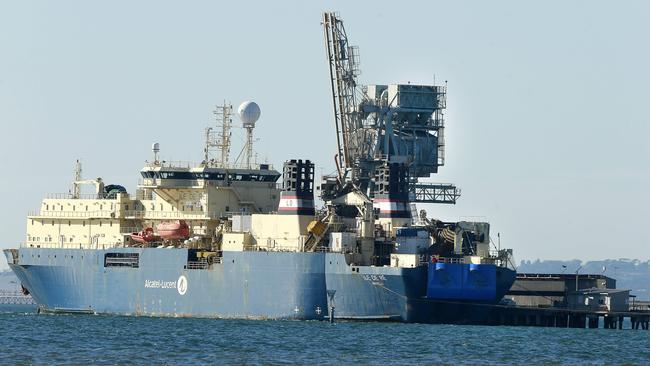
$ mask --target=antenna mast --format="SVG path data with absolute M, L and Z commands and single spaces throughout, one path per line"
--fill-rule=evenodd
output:
M 77 158 L 75 165 L 73 180 L 72 194 L 72 198 L 77 199 L 79 198 L 81 193 L 81 186 L 75 183 L 78 182 L 82 180 L 82 166 L 81 161 Z
M 206 166 L 214 166 L 223 168 L 227 168 L 229 164 L 229 156 L 231 143 L 232 111 L 232 105 L 224 101 L 222 105 L 217 106 L 213 113 L 215 115 L 216 125 L 220 130 L 214 132 L 212 127 L 206 128 L 205 155 L 204 161 Z M 210 158 L 212 150 L 216 150 L 220 153 L 216 161 Z

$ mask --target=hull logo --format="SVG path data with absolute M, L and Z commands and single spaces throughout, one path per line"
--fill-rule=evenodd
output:
M 188 282 L 187 278 L 183 275 L 182 275 L 178 278 L 177 285 L 177 290 L 180 295 L 185 295 L 188 286 Z

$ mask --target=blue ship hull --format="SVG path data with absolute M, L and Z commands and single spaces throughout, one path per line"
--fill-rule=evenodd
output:
M 206 269 L 188 269 L 188 249 L 165 249 L 115 248 L 107 250 L 81 250 L 42 248 L 20 248 L 15 261 L 10 250 L 5 251 L 8 263 L 43 311 L 54 312 L 77 312 L 101 314 L 258 319 L 282 319 L 319 320 L 327 317 L 330 306 L 334 306 L 334 318 L 365 320 L 387 320 L 409 322 L 478 323 L 487 316 L 489 309 L 480 305 L 498 302 L 514 280 L 514 271 L 499 268 L 504 274 L 493 300 L 467 303 L 460 301 L 450 302 L 427 298 L 429 267 L 404 268 L 363 266 L 357 267 L 348 265 L 343 254 L 330 253 L 256 252 L 224 252 L 222 260 Z M 129 253 L 139 258 L 137 267 L 105 266 L 106 253 Z M 335 291 L 332 302 L 328 303 L 327 290 Z
M 19 264 L 13 264 L 7 256 L 11 267 L 43 311 L 60 312 L 83 312 L 103 314 L 267 319 L 322 319 L 327 305 L 323 260 L 324 254 L 312 253 L 224 252 L 222 263 L 216 263 L 209 269 L 186 269 L 188 254 L 188 249 L 139 249 L 131 248 L 104 250 L 81 250 L 21 248 L 19 252 Z M 104 255 L 108 253 L 139 253 L 139 267 L 104 267 Z
M 514 283 L 516 272 L 510 269 L 491 265 L 494 271 L 494 291 L 492 296 L 488 297 L 481 296 L 481 289 L 467 290 L 464 297 L 449 298 L 447 292 L 437 288 L 430 275 L 432 265 L 426 265 L 413 268 L 405 268 L 364 266 L 356 267 L 347 265 L 343 257 L 328 253 L 325 268 L 327 289 L 336 291 L 333 302 L 335 318 L 361 320 L 389 320 L 424 323 L 448 323 L 481 324 L 486 320 L 494 304 L 498 303 Z M 448 287 L 454 287 L 458 284 L 451 283 Z

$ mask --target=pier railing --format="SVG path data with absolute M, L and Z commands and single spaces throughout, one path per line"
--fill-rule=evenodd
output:
M 0 291 L 0 304 L 11 305 L 31 305 L 35 304 L 31 296 L 25 295 L 19 291 Z

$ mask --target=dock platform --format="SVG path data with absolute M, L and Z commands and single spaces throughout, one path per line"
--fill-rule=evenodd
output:
M 487 325 L 533 326 L 546 327 L 573 328 L 599 328 L 601 324 L 606 329 L 624 329 L 625 318 L 630 319 L 631 329 L 637 329 L 648 330 L 650 322 L 650 311 L 638 311 L 634 310 L 626 311 L 599 311 L 571 309 L 552 307 L 498 306 L 494 306 L 487 320 Z

